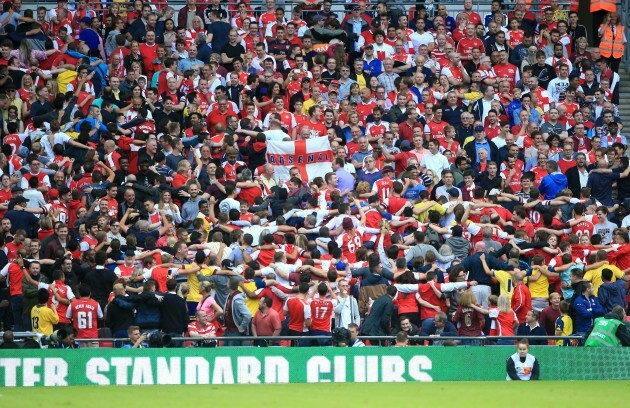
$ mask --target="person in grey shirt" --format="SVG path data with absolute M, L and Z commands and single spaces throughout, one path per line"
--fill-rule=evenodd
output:
M 501 250 L 502 246 L 500 243 L 491 239 L 492 235 L 492 228 L 488 227 L 484 227 L 482 231 L 483 242 L 485 243 L 487 252 L 493 252 Z
M 239 281 L 243 281 L 242 277 L 235 274 L 227 274 L 233 271 L 241 270 L 243 268 L 234 268 L 232 261 L 227 259 L 222 262 L 222 270 L 215 273 L 211 276 L 205 276 L 201 274 L 197 275 L 200 282 L 205 281 L 212 282 L 215 286 L 215 300 L 220 307 L 225 310 L 225 306 L 230 292 L 228 286 L 230 278 L 233 278 Z
M 188 192 L 189 198 L 187 202 L 183 204 L 182 209 L 181 215 L 183 220 L 183 226 L 187 228 L 190 232 L 192 229 L 192 221 L 196 218 L 199 213 L 199 202 L 207 201 L 200 197 L 199 196 L 199 186 L 193 182 L 188 188 Z
M 407 250 L 405 252 L 405 257 L 408 263 L 417 257 L 425 257 L 427 252 L 432 252 L 435 254 L 437 262 L 446 263 L 451 261 L 456 258 L 454 255 L 442 256 L 432 245 L 424 244 L 425 233 L 419 231 L 415 231 L 413 236 L 415 245 Z

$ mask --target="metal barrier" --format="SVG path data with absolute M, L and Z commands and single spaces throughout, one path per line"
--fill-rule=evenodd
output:
M 620 4 L 618 4 L 618 8 L 620 11 L 622 22 L 625 27 L 626 38 L 630 38 L 630 0 L 622 0 Z M 624 57 L 626 66 L 626 72 L 630 72 L 630 40 L 626 44 L 626 48 Z
M 550 340 L 554 341 L 561 340 L 582 340 L 583 336 L 479 336 L 475 337 L 463 336 L 408 336 L 409 341 L 441 341 L 441 342 L 449 340 L 460 341 L 479 341 L 481 346 L 487 345 L 486 342 L 493 342 L 499 340 L 513 340 L 517 341 L 524 338 L 530 340 Z M 250 336 L 228 337 L 217 337 L 215 341 L 240 341 L 244 342 L 260 340 L 282 341 L 311 340 L 328 340 L 332 339 L 332 335 L 321 335 L 319 336 Z M 130 338 L 96 338 L 92 339 L 76 339 L 78 343 L 87 342 L 93 343 L 96 342 L 127 342 Z M 14 337 L 18 339 L 39 338 L 46 337 L 39 333 L 31 332 L 14 332 Z M 397 335 L 383 336 L 366 336 L 362 335 L 357 337 L 362 340 L 384 341 L 395 340 Z M 172 337 L 172 341 L 186 341 L 191 342 L 207 340 L 207 338 L 199 337 Z M 3 333 L 0 333 L 1 338 Z
M 454 17 L 463 10 L 463 5 L 459 1 L 451 0 L 440 2 L 424 2 L 427 8 L 433 5 L 433 9 L 427 10 L 431 18 L 437 9 L 437 4 L 448 4 L 447 12 L 450 16 Z M 178 10 L 185 6 L 186 0 L 159 0 L 147 2 L 156 9 L 162 9 L 168 5 Z M 22 9 L 31 8 L 35 9 L 38 6 L 45 6 L 48 8 L 54 8 L 58 5 L 55 1 L 45 0 L 30 0 L 22 3 Z M 479 13 L 489 13 L 492 0 L 480 0 L 473 2 L 473 11 Z M 388 7 L 402 8 L 409 13 L 411 8 L 416 6 L 415 2 L 399 0 L 395 1 L 387 1 Z M 276 7 L 282 7 L 289 14 L 293 7 L 305 4 L 292 1 L 276 0 Z M 250 0 L 250 8 L 259 11 L 264 11 L 266 6 L 264 0 Z M 332 8 L 332 12 L 346 11 L 346 6 L 352 4 L 334 1 Z M 540 1 L 534 1 L 528 10 L 535 13 L 541 12 L 547 5 L 540 6 Z M 234 0 L 234 4 L 225 4 L 224 0 L 221 5 L 227 9 L 229 15 L 236 14 L 236 10 L 231 10 L 239 0 Z M 559 6 L 567 11 L 571 1 L 569 0 L 559 1 Z M 507 12 L 513 9 L 513 3 L 507 3 L 504 11 Z M 94 10 L 98 13 L 101 13 L 109 2 L 102 2 L 103 9 Z M 375 0 L 368 5 L 375 6 Z M 70 7 L 74 7 L 74 2 L 70 2 Z M 304 11 L 311 14 L 314 11 Z M 203 3 L 198 6 L 204 7 Z

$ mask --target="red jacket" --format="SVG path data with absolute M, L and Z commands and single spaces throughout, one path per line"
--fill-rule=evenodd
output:
M 511 308 L 516 314 L 520 324 L 525 322 L 527 313 L 532 309 L 532 303 L 531 294 L 528 287 L 522 282 L 514 286 L 514 289 L 511 301 Z

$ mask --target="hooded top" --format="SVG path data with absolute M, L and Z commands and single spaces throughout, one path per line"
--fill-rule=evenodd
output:
M 618 280 L 614 282 L 608 282 L 604 283 L 599 287 L 598 292 L 598 297 L 603 308 L 608 313 L 617 305 L 625 307 L 625 280 Z
M 568 187 L 568 182 L 567 178 L 564 174 L 560 173 L 553 173 L 543 177 L 539 189 L 541 194 L 544 194 L 545 199 L 554 199 L 560 191 Z

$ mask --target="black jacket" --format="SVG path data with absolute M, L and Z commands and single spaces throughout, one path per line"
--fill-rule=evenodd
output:
M 107 304 L 108 297 L 112 290 L 114 283 L 118 278 L 114 272 L 106 268 L 100 269 L 94 269 L 87 273 L 85 278 L 85 282 L 91 288 L 92 298 L 100 304 L 102 310 L 104 310 Z
M 394 309 L 393 298 L 386 294 L 378 298 L 372 305 L 370 314 L 366 316 L 363 327 L 363 335 L 382 336 L 390 335 L 391 327 L 391 319 Z
M 577 166 L 573 166 L 567 170 L 566 175 L 568 183 L 568 188 L 572 191 L 573 197 L 580 197 L 581 188 L 579 172 Z
M 477 159 L 476 141 L 472 140 L 467 144 L 464 149 L 472 162 L 475 163 Z M 499 158 L 499 151 L 496 145 L 491 140 L 487 140 L 488 144 L 490 147 L 490 154 L 489 161 L 493 161 L 497 162 Z
M 127 330 L 130 326 L 134 324 L 134 305 L 126 300 L 126 296 L 118 295 L 108 305 L 105 314 L 105 325 L 110 328 L 113 334 L 118 331 Z
M 161 307 L 160 329 L 165 333 L 172 333 L 181 334 L 187 332 L 188 320 L 188 308 L 185 300 L 179 296 L 173 293 L 165 293 L 162 301 L 160 305 Z

